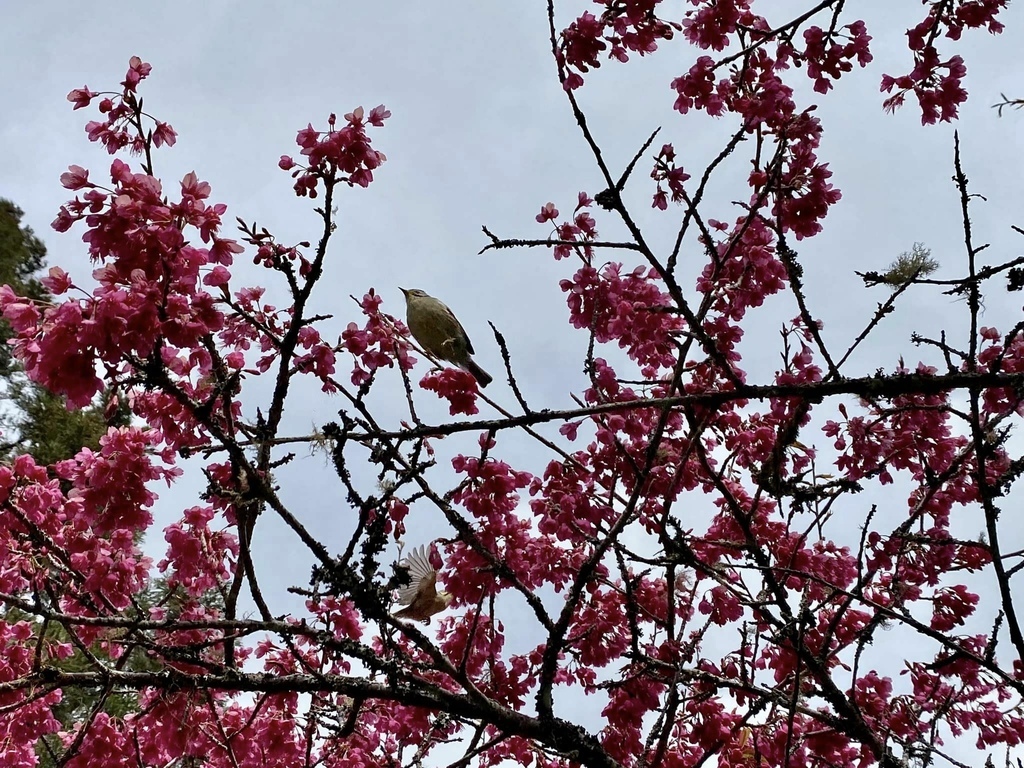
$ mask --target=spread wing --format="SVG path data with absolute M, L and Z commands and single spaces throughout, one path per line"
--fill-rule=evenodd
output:
M 399 564 L 409 569 L 410 583 L 398 589 L 397 602 L 401 605 L 409 605 L 415 600 L 424 600 L 431 603 L 436 597 L 436 572 L 429 562 L 429 558 L 423 545 L 412 550 Z

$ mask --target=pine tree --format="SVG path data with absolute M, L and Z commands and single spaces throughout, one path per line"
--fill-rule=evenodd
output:
M 37 275 L 44 266 L 46 251 L 44 244 L 34 233 L 31 228 L 20 224 L 24 212 L 11 201 L 0 198 L 0 285 L 8 284 L 20 295 L 39 300 L 45 300 L 49 295 Z M 6 343 L 12 334 L 9 324 L 5 320 L 0 327 L 0 377 L 8 379 L 15 364 L 10 349 Z

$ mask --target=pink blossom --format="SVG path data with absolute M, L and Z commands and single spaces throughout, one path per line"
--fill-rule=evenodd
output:
M 535 217 L 539 224 L 547 221 L 551 221 L 555 219 L 560 215 L 553 203 L 549 202 L 542 207 L 540 213 Z
M 69 276 L 61 267 L 54 266 L 49 269 L 47 277 L 41 280 L 42 284 L 54 295 L 61 295 L 67 292 L 73 285 Z
M 68 93 L 67 100 L 75 104 L 74 109 L 79 109 L 87 107 L 98 94 L 84 86 L 80 89 L 74 89 Z
M 61 175 L 60 179 L 63 186 L 68 189 L 75 190 L 92 186 L 88 180 L 88 171 L 80 166 L 73 165 L 69 167 L 69 171 Z

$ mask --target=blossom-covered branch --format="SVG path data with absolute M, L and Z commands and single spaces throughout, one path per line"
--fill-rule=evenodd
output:
M 560 27 L 554 2 L 546 7 L 557 76 L 605 190 L 539 208 L 540 234 L 490 239 L 483 250 L 547 248 L 562 273 L 566 328 L 586 341 L 572 403 L 529 403 L 521 364 L 495 329 L 518 412 L 482 395 L 466 371 L 426 369 L 405 325 L 374 288 L 352 287 L 356 301 L 342 318 L 311 314 L 330 244 L 343 235 L 334 210 L 377 180 L 386 158 L 374 144 L 391 113 L 359 108 L 297 131 L 298 157 L 280 157 L 297 196 L 318 202 L 319 232 L 307 242 L 282 244 L 269 229 L 240 218 L 238 241 L 221 232 L 227 210 L 194 172 L 170 192 L 156 175 L 159 153 L 175 145 L 175 130 L 143 109 L 138 92 L 152 68 L 134 57 L 119 91 L 72 90 L 74 108 L 99 107 L 87 135 L 116 155 L 107 178 L 75 165 L 60 180 L 74 194 L 53 223 L 58 232 L 79 229 L 96 268 L 91 281 L 54 267 L 45 282 L 58 301 L 45 306 L 0 287 L 0 307 L 15 331 L 14 349 L 29 376 L 81 408 L 109 387 L 136 417 L 72 459 L 47 467 L 24 455 L 0 469 L 0 758 L 9 765 L 33 765 L 39 755 L 70 768 L 99 764 L 248 766 L 457 765 L 615 766 L 896 765 L 934 761 L 968 734 L 979 749 L 1013 749 L 1024 730 L 1024 645 L 1012 587 L 1024 565 L 1002 504 L 1024 468 L 1010 436 L 1024 409 L 1024 339 L 1015 318 L 1002 330 L 981 323 L 984 298 L 1018 260 L 980 267 L 963 160 L 957 151 L 954 172 L 964 220 L 965 260 L 953 282 L 909 274 L 847 342 L 832 349 L 796 247 L 820 234 L 842 196 L 822 153 L 827 129 L 789 81 L 799 64 L 821 98 L 839 98 L 843 78 L 871 63 L 869 26 L 838 0 L 824 0 L 786 18 L 764 0 L 694 0 L 681 18 L 661 0 L 600 2 Z M 653 54 L 672 43 L 689 58 L 663 92 L 681 121 L 654 133 L 623 170 L 606 158 L 578 95 L 600 63 Z M 914 92 L 925 123 L 956 118 L 965 64 L 938 49 L 976 27 L 998 33 L 1001 2 L 943 0 L 909 36 L 912 73 L 883 79 L 888 110 Z M 307 442 L 328 453 L 341 495 L 329 541 L 282 487 L 298 429 L 288 417 L 305 378 L 334 399 Z M 964 295 L 960 347 L 932 327 L 914 339 L 938 360 L 878 359 L 867 372 L 850 363 L 906 295 L 952 286 Z M 207 487 L 163 532 L 152 531 L 156 481 L 177 483 L 185 459 L 201 466 Z M 740 342 L 769 300 L 793 308 L 780 336 L 775 374 L 758 369 Z M 695 110 L 730 121 L 719 153 L 702 169 L 692 168 L 678 140 Z M 285 589 L 253 544 L 267 534 L 290 537 L 312 576 Z M 658 250 L 631 203 L 638 188 L 676 236 Z M 738 161 L 747 184 L 730 210 L 704 193 Z M 430 611 L 399 611 L 395 592 L 431 597 Z M 434 424 L 420 413 L 437 398 L 460 420 Z M 160 532 L 167 552 L 155 565 L 142 552 Z M 404 545 L 431 530 L 411 569 Z M 64 718 L 59 705 L 80 694 L 89 705 Z M 979 593 L 978 577 L 994 579 L 998 594 Z M 631 175 L 650 161 L 648 182 Z M 254 271 L 265 285 L 240 285 Z M 601 239 L 613 223 L 625 235 Z M 248 251 L 255 270 L 234 261 Z

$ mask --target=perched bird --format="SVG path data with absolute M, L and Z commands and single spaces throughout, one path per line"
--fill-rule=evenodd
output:
M 492 381 L 492 377 L 470 358 L 474 351 L 472 344 L 460 322 L 445 304 L 418 289 L 408 289 L 400 288 L 405 297 L 407 306 L 407 324 L 415 340 L 433 357 L 453 363 L 471 373 L 483 388 Z
M 407 606 L 392 614 L 397 618 L 417 620 L 426 624 L 430 624 L 430 617 L 446 608 L 452 600 L 452 595 L 445 591 L 437 592 L 436 587 L 437 572 L 430 563 L 425 547 L 421 546 L 412 550 L 408 556 L 399 562 L 399 566 L 408 569 L 410 582 L 407 586 L 398 589 L 397 603 Z

